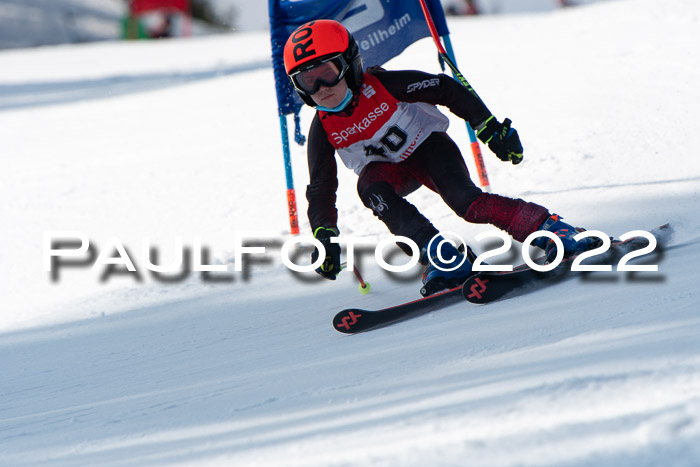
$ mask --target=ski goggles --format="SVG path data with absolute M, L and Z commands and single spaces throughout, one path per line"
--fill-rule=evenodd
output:
M 306 95 L 312 95 L 319 91 L 321 86 L 332 87 L 336 85 L 342 80 L 349 68 L 345 59 L 340 55 L 336 55 L 325 59 L 299 71 L 290 74 L 291 81 L 296 89 Z

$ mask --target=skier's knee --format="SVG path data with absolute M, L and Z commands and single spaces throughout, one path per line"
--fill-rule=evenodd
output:
M 398 196 L 391 185 L 386 182 L 378 182 L 363 186 L 358 185 L 358 194 L 365 206 L 373 211 L 376 216 L 381 218 L 389 208 L 389 204 Z

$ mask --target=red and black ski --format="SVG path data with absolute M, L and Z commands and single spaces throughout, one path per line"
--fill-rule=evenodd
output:
M 346 309 L 336 314 L 333 320 L 333 325 L 336 330 L 343 333 L 352 334 L 378 328 L 436 310 L 456 303 L 463 302 L 462 287 L 460 286 L 423 298 L 391 307 L 377 310 Z
M 568 257 L 555 270 L 548 272 L 538 272 L 525 265 L 517 266 L 513 271 L 504 273 L 482 272 L 470 277 L 463 286 L 456 287 L 430 296 L 387 308 L 375 310 L 368 310 L 352 308 L 343 310 L 336 314 L 333 320 L 334 329 L 342 333 L 353 334 L 386 326 L 461 302 L 465 299 L 473 303 L 487 303 L 500 299 L 507 295 L 522 293 L 573 276 L 570 266 L 576 257 Z M 613 242 L 608 255 L 599 255 L 598 260 L 613 261 L 629 251 L 644 245 L 648 240 L 642 237 L 635 237 L 623 242 Z M 658 241 L 658 245 L 665 246 L 673 230 L 666 224 L 650 232 Z M 543 257 L 536 261 L 541 264 L 545 261 Z
M 582 273 L 570 269 L 578 255 L 574 255 L 565 259 L 554 270 L 547 272 L 541 272 L 533 269 L 526 265 L 522 265 L 512 271 L 504 272 L 480 272 L 470 277 L 463 285 L 463 296 L 467 301 L 477 304 L 486 304 L 500 299 L 520 295 L 534 289 L 539 289 L 572 277 Z M 623 241 L 613 241 L 610 247 L 606 252 L 592 258 L 595 262 L 584 264 L 609 264 L 622 258 L 625 254 L 648 245 L 649 241 L 646 237 L 633 237 Z M 669 224 L 665 224 L 649 232 L 657 239 L 657 246 L 663 247 L 669 240 L 672 230 Z M 539 258 L 536 263 L 543 264 L 545 258 Z

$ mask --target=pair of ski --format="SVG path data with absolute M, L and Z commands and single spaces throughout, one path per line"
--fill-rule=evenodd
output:
M 540 272 L 524 264 L 505 272 L 479 272 L 471 276 L 463 285 L 419 299 L 387 308 L 375 310 L 368 310 L 353 308 L 345 309 L 336 314 L 333 320 L 334 329 L 342 333 L 353 334 L 379 328 L 437 310 L 461 302 L 466 301 L 477 304 L 485 304 L 542 288 L 581 273 L 572 270 L 571 266 L 579 255 L 574 255 L 565 259 L 551 272 Z M 646 237 L 633 237 L 623 241 L 613 241 L 606 253 L 598 257 L 599 261 L 611 262 L 630 252 L 648 245 L 650 240 Z M 670 237 L 671 231 L 669 224 L 665 224 L 649 232 L 657 241 L 657 245 L 664 247 Z M 540 257 L 535 263 L 543 264 L 546 260 Z

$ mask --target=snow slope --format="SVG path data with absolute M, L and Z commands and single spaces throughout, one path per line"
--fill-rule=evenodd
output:
M 577 224 L 614 235 L 671 221 L 676 232 L 668 250 L 650 259 L 659 264 L 659 273 L 597 275 L 483 307 L 459 305 L 393 326 L 351 337 L 334 332 L 330 324 L 333 314 L 346 306 L 374 308 L 417 297 L 418 272 L 390 278 L 367 256 L 361 264 L 374 292 L 360 296 L 352 275 L 345 272 L 333 283 L 293 275 L 279 262 L 279 244 L 288 238 L 282 161 L 267 34 L 256 33 L 152 43 L 109 43 L 0 52 L 0 220 L 0 294 L 0 465 L 698 465 L 700 461 L 700 293 L 695 266 L 700 260 L 700 170 L 698 133 L 700 4 L 692 0 L 623 0 L 545 14 L 451 19 L 452 37 L 461 69 L 498 118 L 510 117 L 524 140 L 527 160 L 516 168 L 484 154 L 494 191 L 539 202 Z M 96 252 L 113 253 L 113 237 L 124 243 L 139 274 L 114 273 L 87 265 L 60 269 L 56 281 L 43 268 L 45 231 L 82 231 Z M 164 260 L 173 260 L 178 235 L 191 248 L 198 237 L 209 252 L 208 263 L 227 266 L 229 273 L 156 279 L 146 270 L 141 245 L 146 237 Z M 339 207 L 341 232 L 378 241 L 387 235 L 382 225 L 356 200 L 354 175 L 345 169 L 340 175 Z M 432 193 L 421 190 L 410 197 L 442 229 L 458 232 L 468 240 L 488 228 L 460 222 Z M 271 235 L 267 255 L 236 273 L 234 236 L 246 230 Z M 438 72 L 433 44 L 424 39 L 386 66 Z M 305 212 L 305 147 L 292 147 L 300 214 Z M 453 118 L 450 130 L 471 163 L 463 123 Z M 305 109 L 301 121 L 307 126 L 313 114 Z

